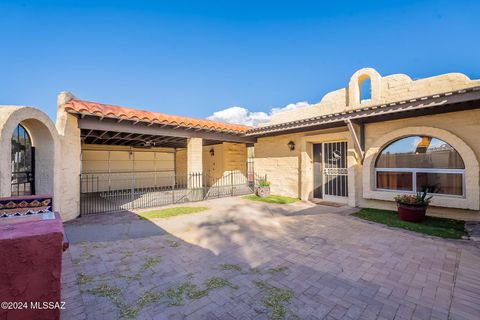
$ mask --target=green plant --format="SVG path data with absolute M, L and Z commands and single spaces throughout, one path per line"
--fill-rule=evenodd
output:
M 260 179 L 258 181 L 258 186 L 261 187 L 269 187 L 271 183 L 264 178 Z
M 414 195 L 413 194 L 407 195 L 398 195 L 394 197 L 394 198 L 397 203 L 410 205 L 427 206 L 429 205 L 430 201 L 433 196 L 431 196 L 427 197 L 428 192 L 430 189 L 433 193 L 435 191 L 428 188 L 423 188 L 423 190 L 418 192 Z

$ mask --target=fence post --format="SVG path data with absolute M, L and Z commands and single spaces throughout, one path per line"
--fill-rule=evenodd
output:
M 231 188 L 231 196 L 235 195 L 234 194 L 233 180 L 234 180 L 233 172 L 230 172 L 230 176 Z
M 175 173 L 171 176 L 173 177 L 172 182 L 172 204 L 176 203 L 175 202 L 175 197 L 174 193 L 175 187 L 176 173 Z
M 135 182 L 135 172 L 132 172 L 132 176 L 131 183 L 132 181 L 131 190 L 131 206 L 130 204 L 131 209 L 134 209 L 134 198 Z

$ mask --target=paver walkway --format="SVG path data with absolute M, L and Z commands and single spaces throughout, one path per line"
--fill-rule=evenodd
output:
M 140 220 L 131 213 L 80 218 L 65 225 L 72 244 L 64 257 L 63 296 L 68 308 L 62 314 L 62 319 L 116 319 L 120 318 L 153 319 L 425 319 L 480 319 L 480 250 L 471 242 L 429 238 L 356 219 L 348 215 L 354 209 L 317 206 L 301 202 L 290 205 L 274 205 L 252 202 L 238 198 L 230 198 L 201 202 L 212 209 L 202 213 L 149 222 Z

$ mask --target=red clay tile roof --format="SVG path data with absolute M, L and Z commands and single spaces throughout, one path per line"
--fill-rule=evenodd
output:
M 70 113 L 96 116 L 110 118 L 138 121 L 163 124 L 175 125 L 208 129 L 220 131 L 233 131 L 239 133 L 243 133 L 252 128 L 250 127 L 242 125 L 224 123 L 208 120 L 198 119 L 165 114 L 156 112 L 145 111 L 136 109 L 80 100 L 73 99 L 65 103 L 65 110 Z

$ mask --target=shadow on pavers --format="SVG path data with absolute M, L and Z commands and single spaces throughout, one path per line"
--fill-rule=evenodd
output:
M 144 238 L 154 236 L 167 234 L 167 232 L 150 221 L 139 218 L 137 214 L 129 211 L 109 213 L 99 213 L 88 216 L 83 216 L 64 223 L 64 228 L 70 243 L 74 244 L 85 241 L 97 242 L 112 241 L 128 239 Z

